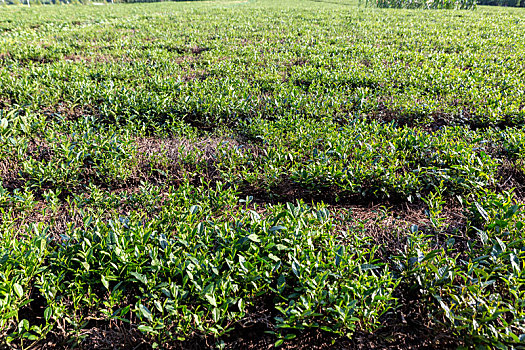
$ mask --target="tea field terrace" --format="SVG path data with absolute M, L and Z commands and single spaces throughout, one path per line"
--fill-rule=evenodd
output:
M 364 8 L 350 2 L 270 1 L 223 1 L 87 6 L 0 7 L 0 217 L 0 331 L 4 342 L 21 346 L 127 347 L 131 346 L 257 348 L 274 344 L 287 348 L 318 347 L 398 347 L 518 346 L 525 338 L 523 212 L 525 169 L 525 111 L 524 10 L 481 6 L 473 11 L 429 11 Z

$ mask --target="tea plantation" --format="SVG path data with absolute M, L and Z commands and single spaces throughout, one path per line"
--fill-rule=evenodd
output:
M 380 8 L 346 0 L 222 0 L 137 4 L 0 7 L 0 348 L 15 349 L 207 349 L 293 349 L 446 348 L 519 349 L 525 341 L 525 9 L 477 6 L 474 10 L 435 10 Z

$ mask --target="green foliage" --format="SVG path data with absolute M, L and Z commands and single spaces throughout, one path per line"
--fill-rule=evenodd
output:
M 74 188 L 87 178 L 92 178 L 103 183 L 112 183 L 116 181 L 126 181 L 131 175 L 133 170 L 134 156 L 136 150 L 130 137 L 122 134 L 118 136 L 114 133 L 97 130 L 90 128 L 84 133 L 62 134 L 52 131 L 41 139 L 45 145 L 39 147 L 40 159 L 31 157 L 22 163 L 22 176 L 26 178 L 29 186 L 40 188 L 52 187 L 61 190 Z
M 409 10 L 393 11 L 371 8 L 364 12 L 356 7 L 324 3 L 313 4 L 292 0 L 290 9 L 279 9 L 279 2 L 252 2 L 241 6 L 219 5 L 220 12 L 201 2 L 180 4 L 166 3 L 132 5 L 149 14 L 142 17 L 133 12 L 129 6 L 64 7 L 59 12 L 50 7 L 17 12 L 15 7 L 4 9 L 2 16 L 6 19 L 0 25 L 4 40 L 0 44 L 0 90 L 7 105 L 31 106 L 35 112 L 45 108 L 63 117 L 68 113 L 88 113 L 107 123 L 137 123 L 154 127 L 184 120 L 200 127 L 214 128 L 221 124 L 236 125 L 239 120 L 250 120 L 261 117 L 270 120 L 289 115 L 342 120 L 350 115 L 372 119 L 395 118 L 408 125 L 424 125 L 428 123 L 480 126 L 523 123 L 523 88 L 521 52 L 525 27 L 520 9 L 481 9 L 453 15 L 449 12 L 433 11 L 420 16 Z M 283 23 L 275 19 L 276 7 L 287 20 Z M 32 16 L 32 11 L 42 11 L 42 17 Z M 222 28 L 218 36 L 215 28 Z
M 157 340 L 185 337 L 197 332 L 219 335 L 227 332 L 231 323 L 245 317 L 247 308 L 262 300 L 266 300 L 282 313 L 276 320 L 277 334 L 282 335 L 313 327 L 350 336 L 356 328 L 372 330 L 378 326 L 378 318 L 396 304 L 392 293 L 397 284 L 385 265 L 378 262 L 374 255 L 377 248 L 352 236 L 344 237 L 352 243 L 344 243 L 329 232 L 333 220 L 324 206 L 311 207 L 302 203 L 273 207 L 268 215 L 262 218 L 255 210 L 239 208 L 232 212 L 238 219 L 232 222 L 212 218 L 210 214 L 237 203 L 234 191 L 225 189 L 220 185 L 206 192 L 188 185 L 167 194 L 163 208 L 154 219 L 146 222 L 141 214 L 137 213 L 114 220 L 102 220 L 89 215 L 84 216 L 82 227 L 69 229 L 62 235 L 62 243 L 50 247 L 44 235 L 20 242 L 7 234 L 4 238 L 6 245 L 1 272 L 6 284 L 2 315 L 5 324 L 11 322 L 14 328 L 17 311 L 29 300 L 24 290 L 31 281 L 46 301 L 46 332 L 63 320 L 74 330 L 89 320 L 77 310 L 95 309 L 110 319 L 128 320 L 133 312 L 140 320 L 139 329 L 150 334 Z M 24 337 L 29 332 L 35 340 L 38 334 L 29 325 L 23 329 L 13 328 L 10 338 Z M 134 297 L 124 299 L 132 290 Z M 175 230 L 177 235 L 165 235 Z
M 476 0 L 428 0 L 426 1 L 422 0 L 418 1 L 408 0 L 373 0 L 369 2 L 367 0 L 367 4 L 371 3 L 375 6 L 381 8 L 393 8 L 416 9 L 474 9 L 476 6 Z
M 470 213 L 476 219 L 472 223 L 472 240 L 468 242 L 467 249 L 463 247 L 456 248 L 457 244 L 453 238 L 449 239 L 443 248 L 434 246 L 432 239 L 417 232 L 410 240 L 404 251 L 396 260 L 402 275 L 414 281 L 422 294 L 432 297 L 438 309 L 435 313 L 437 320 L 440 313 L 445 316 L 447 327 L 452 327 L 458 335 L 464 337 L 467 343 L 506 348 L 522 344 L 525 338 L 525 323 L 524 282 L 525 252 L 523 248 L 523 212 L 522 207 L 507 195 L 490 195 L 482 202 L 471 202 Z M 491 208 L 488 212 L 485 208 Z
M 426 324 L 459 339 L 458 344 L 482 347 L 517 348 L 524 340 L 524 246 L 523 242 L 525 158 L 523 54 L 525 44 L 523 10 L 479 7 L 476 11 L 425 11 L 358 8 L 356 2 L 266 1 L 230 1 L 135 4 L 123 6 L 5 7 L 0 12 L 0 336 L 3 346 L 34 348 L 58 337 L 70 346 L 86 347 L 87 329 L 98 323 L 123 326 L 156 346 L 200 339 L 224 341 L 262 310 L 265 324 L 278 346 L 312 329 L 350 339 L 357 332 L 374 332 L 398 317 L 400 303 L 415 294 Z M 451 2 L 410 4 L 415 7 L 469 7 Z M 386 226 L 378 222 L 392 213 Z
M 37 326 L 29 327 L 28 321 L 24 319 L 20 320 L 18 315 L 20 310 L 30 302 L 30 296 L 34 278 L 42 272 L 42 267 L 49 248 L 47 243 L 46 230 L 38 226 L 34 226 L 32 231 L 27 232 L 25 239 L 19 240 L 13 235 L 12 223 L 4 222 L 2 225 L 2 234 L 1 238 L 2 246 L 0 250 L 0 259 L 2 267 L 0 273 L 0 330 L 11 329 L 15 330 L 7 339 L 8 342 L 11 337 L 18 337 L 30 340 L 36 340 L 44 331 L 41 327 Z

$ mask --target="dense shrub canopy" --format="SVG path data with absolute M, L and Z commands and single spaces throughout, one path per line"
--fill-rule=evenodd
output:
M 519 348 L 525 341 L 525 9 L 480 6 L 474 11 L 366 8 L 349 1 L 260 0 L 252 1 L 223 0 L 104 6 L 1 6 L 0 11 L 0 348 L 182 348 L 268 348 L 275 344 L 298 349 L 332 346 L 336 348 Z

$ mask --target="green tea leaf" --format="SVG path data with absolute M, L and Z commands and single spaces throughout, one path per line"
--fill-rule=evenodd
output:
M 24 292 L 22 286 L 19 284 L 15 282 L 13 285 L 13 289 L 18 297 L 21 298 L 24 296 Z

